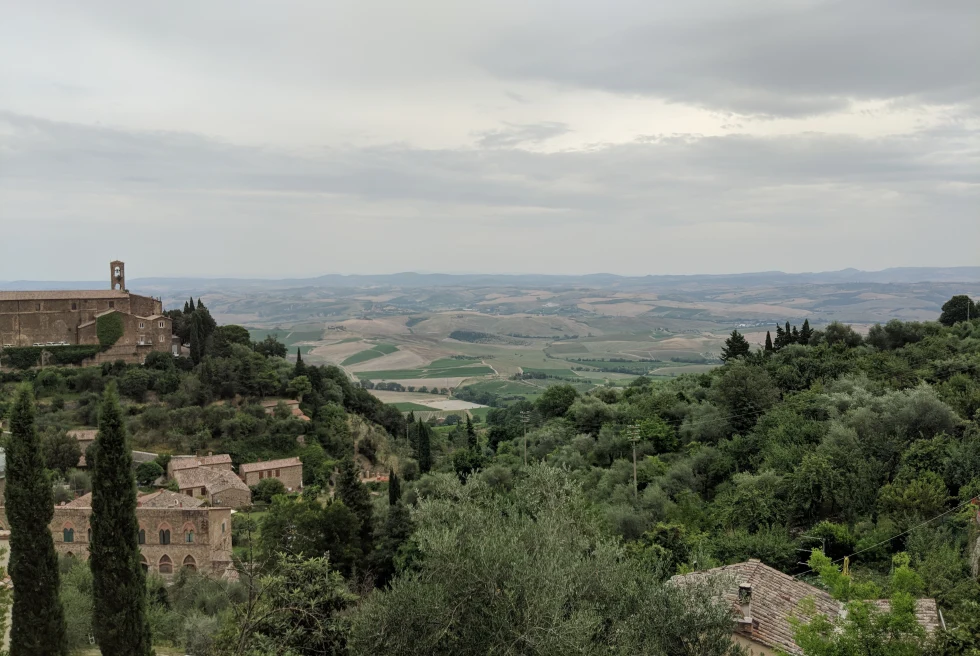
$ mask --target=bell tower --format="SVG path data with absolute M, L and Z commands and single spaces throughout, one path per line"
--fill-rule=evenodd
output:
M 112 261 L 110 264 L 110 288 L 114 290 L 118 289 L 122 291 L 126 291 L 125 278 L 125 264 L 121 261 Z

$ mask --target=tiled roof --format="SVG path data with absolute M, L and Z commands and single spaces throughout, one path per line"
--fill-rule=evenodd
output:
M 301 460 L 297 457 L 243 464 L 239 466 L 239 471 L 243 474 L 256 471 L 263 471 L 271 469 L 282 468 L 296 466 L 301 466 Z
M 670 580 L 679 583 L 707 578 L 717 578 L 722 584 L 722 594 L 726 602 L 731 604 L 735 618 L 739 620 L 736 633 L 757 643 L 795 655 L 803 653 L 793 640 L 793 628 L 788 619 L 798 614 L 798 605 L 807 598 L 812 598 L 817 611 L 832 621 L 838 618 L 844 610 L 844 604 L 836 600 L 825 591 L 791 577 L 756 560 L 750 561 L 674 577 Z M 924 628 L 930 632 L 940 625 L 940 620 L 934 599 L 920 599 L 918 603 L 917 617 Z M 746 619 L 739 601 L 739 587 L 745 585 L 751 586 L 750 622 L 741 620 Z M 874 602 L 879 608 L 887 609 L 889 601 L 883 600 Z
M 925 629 L 927 633 L 932 633 L 940 628 L 945 628 L 945 624 L 938 610 L 937 604 L 934 599 L 925 598 L 916 600 L 916 618 L 918 623 Z M 872 603 L 881 611 L 886 612 L 890 610 L 890 601 L 886 599 L 881 600 L 874 600 Z
M 91 508 L 92 504 L 92 493 L 90 492 L 76 498 L 72 502 L 65 503 L 63 507 L 74 508 Z
M 33 300 L 91 300 L 128 298 L 130 293 L 118 290 L 43 290 L 39 291 L 0 291 L 0 301 Z
M 158 491 L 144 495 L 138 498 L 137 502 L 139 507 L 150 508 L 171 508 L 175 507 L 194 508 L 202 506 L 204 501 L 185 494 L 176 493 L 169 490 L 158 490 Z
M 78 441 L 92 441 L 96 439 L 98 433 L 98 429 L 76 429 L 67 431 L 68 436 L 75 438 Z
M 196 467 L 198 468 L 180 469 L 173 472 L 173 476 L 180 489 L 205 487 L 209 495 L 229 489 L 249 490 L 248 486 L 232 472 L 223 470 L 212 469 L 207 467 Z
M 206 467 L 223 464 L 231 464 L 232 460 L 230 454 L 215 454 L 217 455 L 203 456 L 199 457 L 195 456 L 175 456 L 171 461 L 171 469 L 174 471 L 202 466 Z

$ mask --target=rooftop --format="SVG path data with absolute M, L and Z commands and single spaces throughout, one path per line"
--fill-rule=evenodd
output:
M 189 489 L 204 487 L 208 494 L 214 494 L 229 489 L 249 490 L 248 486 L 232 472 L 224 470 L 213 469 L 206 467 L 195 467 L 197 468 L 179 469 L 173 472 L 173 477 L 180 489 Z
M 171 469 L 174 471 L 202 466 L 206 467 L 223 464 L 231 464 L 232 460 L 230 454 L 217 454 L 206 456 L 174 456 L 171 461 Z
M 162 489 L 155 492 L 144 495 L 138 498 L 137 502 L 139 507 L 150 508 L 171 508 L 175 507 L 194 508 L 202 506 L 205 502 L 193 497 Z
M 290 458 L 242 464 L 239 468 L 240 473 L 244 474 L 250 472 L 259 471 L 263 471 L 271 469 L 299 466 L 302 464 L 298 456 Z
M 726 602 L 731 604 L 735 617 L 744 618 L 739 599 L 739 586 L 751 586 L 750 622 L 740 622 L 737 633 L 757 643 L 795 655 L 803 653 L 793 640 L 793 628 L 788 620 L 796 614 L 800 602 L 808 598 L 813 599 L 817 611 L 831 620 L 838 618 L 844 611 L 844 604 L 836 600 L 827 592 L 783 573 L 756 560 L 744 562 L 674 577 L 670 581 L 677 582 L 715 578 L 723 582 L 722 594 Z M 933 631 L 942 624 L 934 599 L 919 599 L 917 605 L 917 620 L 928 631 Z M 883 609 L 889 607 L 887 599 L 871 602 Z
M 42 291 L 0 291 L 0 301 L 37 300 L 84 300 L 117 299 L 128 298 L 130 293 L 118 290 L 44 290 Z

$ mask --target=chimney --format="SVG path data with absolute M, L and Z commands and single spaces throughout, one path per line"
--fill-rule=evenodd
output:
M 752 621 L 752 588 L 750 584 L 746 583 L 740 583 L 738 590 L 738 601 L 742 615 L 742 619 L 738 621 L 751 625 Z

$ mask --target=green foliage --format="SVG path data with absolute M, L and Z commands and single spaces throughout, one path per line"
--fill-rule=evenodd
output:
M 110 385 L 104 394 L 96 443 L 97 453 L 93 474 L 90 563 L 94 579 L 94 627 L 97 643 L 105 656 L 150 656 L 151 648 L 144 575 L 140 562 L 140 553 L 137 540 L 138 526 L 136 515 L 136 490 L 131 457 L 115 387 Z
M 6 482 L 5 495 L 6 515 L 10 530 L 10 575 L 13 586 L 12 622 L 10 637 L 10 656 L 27 656 L 37 654 L 67 655 L 68 649 L 64 612 L 59 596 L 59 575 L 57 559 L 49 527 L 54 511 L 51 485 L 45 473 L 34 417 L 34 400 L 29 387 L 25 385 L 20 388 L 10 418 L 10 437 L 6 444 Z
M 330 553 L 332 567 L 348 576 L 363 556 L 359 531 L 360 525 L 359 518 L 340 501 L 333 501 L 325 505 L 316 500 L 300 499 L 295 500 L 282 496 L 273 497 L 269 510 L 260 521 L 257 543 L 259 553 L 264 563 L 271 567 L 282 554 L 310 555 Z
M 730 336 L 726 340 L 721 355 L 721 359 L 726 362 L 749 355 L 751 348 L 744 336 L 736 330 L 733 330 Z
M 463 487 L 454 477 L 439 477 L 431 495 L 419 504 L 412 541 L 417 552 L 416 568 L 395 579 L 389 588 L 367 598 L 352 617 L 351 648 L 353 654 L 482 654 L 499 652 L 504 645 L 522 645 L 521 653 L 550 654 L 639 654 L 707 656 L 737 653 L 731 639 L 730 611 L 704 585 L 668 586 L 650 569 L 627 557 L 622 547 L 606 535 L 578 487 L 558 470 L 536 465 L 510 498 L 494 495 L 485 484 L 469 483 Z
M 969 296 L 963 295 L 957 295 L 950 298 L 941 308 L 942 313 L 939 319 L 940 323 L 947 326 L 952 326 L 957 323 L 971 319 L 980 318 L 980 303 L 974 303 Z
M 43 436 L 41 442 L 41 448 L 44 461 L 44 465 L 47 469 L 59 472 L 62 476 L 66 476 L 70 470 L 77 467 L 82 453 L 78 441 L 74 438 L 68 435 L 66 431 L 48 429 Z
M 124 323 L 122 315 L 117 312 L 109 312 L 96 318 L 96 334 L 100 345 L 104 351 L 112 346 L 124 335 Z
M 536 403 L 536 407 L 544 418 L 560 417 L 566 413 L 578 397 L 578 393 L 572 385 L 562 384 L 548 387 Z
M 364 553 L 371 551 L 373 526 L 373 510 L 369 491 L 359 480 L 359 469 L 352 459 L 344 459 L 340 464 L 338 474 L 335 494 L 340 501 L 356 515 L 360 523 L 361 548 Z
M 48 353 L 48 363 L 65 366 L 80 364 L 84 361 L 95 356 L 100 352 L 101 348 L 95 345 L 66 345 L 62 346 L 26 347 L 8 347 L 3 349 L 1 363 L 16 369 L 28 369 L 40 365 L 43 353 Z
M 275 496 L 285 494 L 286 488 L 282 481 L 276 478 L 267 478 L 260 481 L 256 485 L 251 488 L 253 502 L 257 502 L 270 503 Z
M 161 465 L 154 461 L 140 463 L 137 467 L 135 473 L 135 477 L 138 484 L 142 486 L 149 486 L 160 477 L 164 475 L 165 471 Z

